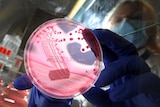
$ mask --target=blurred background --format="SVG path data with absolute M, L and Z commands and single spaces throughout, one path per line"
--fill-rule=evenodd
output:
M 0 107 L 15 107 L 23 107 L 21 106 L 27 107 L 27 99 L 29 95 L 29 91 L 19 91 L 15 89 L 12 85 L 13 80 L 17 77 L 21 75 L 26 72 L 24 66 L 23 56 L 24 52 L 25 45 L 32 32 L 41 24 L 46 21 L 51 19 L 60 18 L 68 18 L 81 23 L 87 27 L 92 29 L 99 28 L 105 28 L 104 23 L 108 14 L 121 0 L 0 0 L 0 57 L 0 78 L 1 82 L 0 91 L 1 95 L 0 102 Z M 88 102 L 80 95 L 79 98 L 75 98 L 77 102 L 72 105 L 78 107 L 94 107 L 90 104 L 87 105 Z M 160 11 L 160 0 L 142 0 L 150 3 L 154 6 L 159 21 Z M 23 96 L 17 96 L 11 93 L 19 93 Z M 23 105 L 19 103 L 23 101 Z

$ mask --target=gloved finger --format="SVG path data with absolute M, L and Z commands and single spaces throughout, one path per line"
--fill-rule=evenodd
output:
M 58 99 L 50 97 L 47 95 L 38 90 L 36 87 L 33 87 L 30 94 L 30 98 L 28 103 L 28 107 L 70 107 L 71 103 L 73 99 L 72 98 L 70 99 Z
M 113 62 L 106 67 L 101 73 L 98 79 L 95 84 L 96 86 L 101 87 L 99 86 L 104 86 L 108 85 L 112 83 L 119 78 L 125 75 L 131 74 L 134 75 L 138 75 L 143 73 L 150 72 L 150 68 L 148 66 L 142 58 L 136 55 L 131 55 L 133 56 L 124 57 L 120 59 Z
M 149 73 L 145 73 L 140 75 L 135 76 L 124 83 L 116 87 L 110 91 L 109 95 L 111 100 L 113 101 L 120 102 L 118 101 L 123 101 L 127 99 L 129 99 L 142 93 L 151 93 L 155 95 L 160 96 L 160 78 L 159 78 L 154 74 L 150 72 L 147 72 Z
M 92 51 L 93 51 L 96 56 L 100 57 L 103 57 L 103 62 L 105 66 L 109 65 L 110 63 L 118 59 L 118 56 L 110 49 L 106 46 L 107 45 L 101 44 L 99 43 L 97 38 L 96 35 L 92 32 L 93 31 L 89 29 L 86 29 L 82 30 L 83 37 L 86 41 L 90 47 Z M 103 52 L 102 56 L 100 54 L 100 52 Z M 102 71 L 101 76 L 103 73 Z M 101 47 L 98 47 L 99 46 Z
M 32 88 L 33 85 L 28 77 L 26 73 L 24 74 L 23 75 L 19 77 L 14 80 L 13 85 L 16 89 L 21 90 L 29 89 Z
M 101 89 L 96 87 L 93 87 L 90 89 L 85 93 L 83 95 L 87 100 L 98 107 L 111 107 L 112 102 L 111 101 L 109 98 L 109 97 L 108 93 Z
M 93 104 L 97 107 L 126 107 L 125 103 L 123 102 L 113 102 L 111 101 L 107 92 L 101 89 L 96 87 L 93 87 L 85 93 L 83 95 L 89 102 Z
M 98 39 L 100 43 L 106 46 L 110 49 L 119 57 L 134 55 L 138 55 L 136 47 L 131 43 L 126 40 L 122 37 L 117 34 L 110 31 L 106 29 L 96 29 L 94 30 L 93 31 L 93 32 Z
M 94 53 L 96 57 L 97 56 L 101 56 L 100 55 L 101 50 L 102 52 L 101 47 L 98 40 L 94 34 L 90 29 L 86 29 L 82 30 L 83 39 L 85 39 L 85 40 Z
M 131 74 L 134 75 L 138 75 L 142 73 L 149 72 L 150 72 L 150 68 L 148 66 L 142 58 L 136 55 L 132 55 L 132 56 L 125 57 L 115 61 L 108 65 L 101 73 L 98 79 L 95 84 L 95 85 L 99 87 L 108 85 L 112 83 L 117 79 L 125 75 Z

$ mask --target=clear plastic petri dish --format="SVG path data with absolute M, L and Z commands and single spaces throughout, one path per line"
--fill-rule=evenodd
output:
M 25 47 L 24 58 L 26 72 L 32 82 L 34 86 L 47 95 L 51 97 L 61 99 L 72 98 L 85 92 L 94 84 L 98 77 L 101 71 L 102 57 L 102 53 L 100 45 L 97 39 L 91 31 L 81 24 L 64 18 L 60 18 L 56 19 L 52 19 L 42 24 L 32 33 L 27 42 Z

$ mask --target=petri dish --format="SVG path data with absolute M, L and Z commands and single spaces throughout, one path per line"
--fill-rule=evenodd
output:
M 24 56 L 24 63 L 27 74 L 34 85 L 34 86 L 47 95 L 51 97 L 61 99 L 72 98 L 85 92 L 94 84 L 98 77 L 101 71 L 102 61 L 102 53 L 100 45 L 97 39 L 92 32 L 80 23 L 68 19 L 62 18 L 53 19 L 46 22 L 42 24 L 37 28 L 35 30 L 31 35 L 28 40 L 25 47 Z

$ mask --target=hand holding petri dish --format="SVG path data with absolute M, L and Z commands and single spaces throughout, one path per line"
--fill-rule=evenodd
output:
M 51 97 L 57 98 L 61 99 L 72 98 L 83 93 L 89 89 L 95 82 L 98 78 L 101 71 L 102 57 L 101 47 L 97 39 L 92 32 L 83 25 L 79 23 L 63 18 L 53 19 L 46 22 L 40 25 L 31 35 L 27 42 L 24 55 L 25 67 L 27 74 L 31 80 L 35 87 L 36 87 L 47 95 Z

